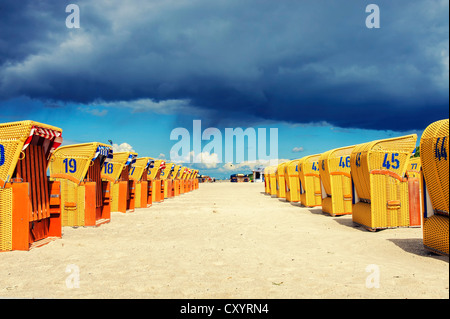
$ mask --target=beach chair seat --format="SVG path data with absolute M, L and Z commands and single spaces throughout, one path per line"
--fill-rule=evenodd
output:
M 322 188 L 320 178 L 319 170 L 319 166 L 318 162 L 321 154 L 316 154 L 301 158 L 298 162 L 298 166 L 300 197 L 300 201 L 303 206 L 308 207 L 316 207 L 322 205 Z
M 61 185 L 61 198 L 62 206 L 61 210 L 62 222 L 62 226 L 98 226 L 110 221 L 110 206 L 109 195 L 106 191 L 110 189 L 109 182 L 102 180 L 101 173 L 104 166 L 112 159 L 113 155 L 112 147 L 106 144 L 92 142 L 94 143 L 88 143 L 63 146 L 57 149 L 53 154 L 50 160 L 49 169 L 51 180 L 59 181 Z
M 62 129 L 33 121 L 21 121 L 0 124 L 0 251 L 25 250 L 39 246 L 61 237 L 60 183 L 55 181 L 49 181 L 47 174 L 48 163 L 51 155 L 62 144 Z
M 129 178 L 130 170 L 132 166 L 135 162 L 138 154 L 134 152 L 120 152 L 114 153 L 113 157 L 108 164 L 104 166 L 101 176 L 103 180 L 111 182 L 110 198 L 111 204 L 111 212 L 120 212 L 122 213 L 133 212 L 135 208 L 135 181 Z
M 352 184 L 350 164 L 350 156 L 354 147 L 355 146 L 349 146 L 330 150 L 320 155 L 319 162 L 319 171 L 321 179 L 322 187 L 324 191 L 322 195 L 322 211 L 332 216 L 338 216 L 352 214 Z
M 425 130 L 420 141 L 420 155 L 424 185 L 424 192 L 423 237 L 423 242 L 425 249 L 443 255 L 449 256 L 449 164 L 448 160 L 449 152 L 449 120 L 445 119 L 430 124 Z
M 353 194 L 352 221 L 372 231 L 381 229 L 401 227 L 421 227 L 415 222 L 420 211 L 410 210 L 409 199 L 410 192 L 418 194 L 418 190 L 413 188 L 419 185 L 407 180 L 406 170 L 416 144 L 417 136 L 413 134 L 400 137 L 374 141 L 355 146 L 350 157 L 351 172 L 354 189 Z

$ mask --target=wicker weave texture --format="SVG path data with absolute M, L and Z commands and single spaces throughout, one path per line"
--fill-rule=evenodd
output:
M 439 254 L 445 255 L 449 256 L 449 217 L 439 215 L 435 215 L 428 218 L 424 219 L 423 234 L 423 243 L 426 248 Z
M 0 189 L 0 251 L 8 251 L 12 250 L 12 216 L 13 212 L 12 211 L 12 188 L 6 188 L 4 189 Z

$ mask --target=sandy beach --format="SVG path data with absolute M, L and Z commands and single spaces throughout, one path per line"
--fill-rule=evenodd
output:
M 323 214 L 320 208 L 309 209 L 264 194 L 264 185 L 260 183 L 229 183 L 200 184 L 200 189 L 128 214 L 113 213 L 111 222 L 96 228 L 63 228 L 63 238 L 27 252 L 16 251 L 0 253 L 0 298 L 179 298 L 183 299 L 250 298 L 274 299 L 333 298 L 362 298 L 366 299 L 389 298 L 449 298 L 449 259 L 423 250 L 421 228 L 390 229 L 377 232 L 369 232 L 353 225 L 351 216 L 333 217 Z M 375 268 L 379 270 L 379 288 L 368 287 L 365 282 Z M 70 287 L 70 279 L 77 269 L 79 276 L 79 287 Z

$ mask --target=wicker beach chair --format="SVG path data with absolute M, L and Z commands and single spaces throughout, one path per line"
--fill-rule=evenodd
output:
M 264 180 L 265 190 L 265 194 L 270 194 L 270 182 L 269 171 L 269 167 L 265 167 L 264 170 Z
M 353 194 L 352 221 L 372 231 L 380 229 L 402 227 L 420 227 L 420 223 L 417 223 L 417 215 L 420 215 L 420 211 L 414 210 L 414 206 L 409 207 L 410 194 L 418 194 L 418 183 L 413 183 L 414 179 L 409 180 L 405 177 L 407 168 L 418 137 L 414 134 L 405 136 L 375 141 L 354 146 L 350 159 L 351 171 L 354 189 Z
M 298 170 L 300 186 L 300 201 L 302 205 L 308 207 L 312 207 L 321 206 L 322 192 L 319 170 L 319 162 L 320 154 L 317 154 L 304 157 L 298 161 Z
M 173 195 L 175 196 L 179 196 L 180 194 L 180 177 L 181 165 L 175 165 L 174 169 L 172 173 L 173 181 Z
M 322 197 L 322 211 L 332 216 L 352 214 L 352 184 L 350 164 L 350 156 L 355 146 L 349 146 L 330 150 L 320 155 L 319 162 L 319 171 L 323 188 L 325 191 Z
M 164 170 L 166 165 L 164 160 L 155 160 L 154 163 L 153 167 L 150 169 L 150 173 L 149 178 L 151 179 L 152 183 L 152 202 L 163 202 L 164 200 L 163 185 L 161 179 L 161 170 Z
M 194 170 L 193 179 L 194 190 L 198 189 L 199 188 L 199 184 L 198 175 L 199 171 L 198 170 Z
M 47 175 L 48 162 L 52 153 L 62 144 L 62 129 L 33 121 L 21 121 L 0 124 L 0 251 L 25 250 L 45 244 L 56 238 L 60 238 L 62 234 L 61 225 L 60 202 L 60 183 L 49 181 Z
M 110 197 L 110 182 L 101 179 L 101 175 L 105 165 L 109 163 L 113 157 L 113 151 L 110 145 L 94 142 L 88 143 L 63 146 L 57 149 L 53 154 L 50 160 L 49 169 L 51 180 L 59 181 L 61 185 L 61 206 L 62 226 L 99 226 L 110 221 L 111 216 Z
M 299 192 L 299 188 L 298 163 L 298 158 L 297 160 L 293 160 L 286 163 L 285 168 L 286 191 L 286 200 L 290 202 L 299 202 L 300 198 Z
M 102 179 L 111 182 L 111 211 L 125 213 L 134 211 L 135 205 L 135 181 L 129 178 L 130 170 L 132 166 L 135 162 L 138 154 L 133 152 L 119 152 L 113 154 L 113 159 L 106 165 L 102 171 Z
M 424 202 L 425 206 L 423 220 L 423 239 L 424 247 L 428 250 L 443 255 L 449 255 L 449 158 L 449 120 L 445 119 L 433 123 L 427 127 L 422 136 L 420 142 L 420 155 L 424 180 Z
M 151 187 L 151 180 L 148 179 L 149 173 L 149 167 L 154 163 L 154 159 L 150 157 L 144 157 L 140 158 L 137 158 L 135 162 L 130 169 L 129 178 L 134 181 L 135 187 L 135 208 L 146 208 L 152 206 Z
M 270 195 L 272 196 L 276 196 L 277 194 L 277 187 L 276 174 L 277 166 L 271 166 L 270 169 L 269 173 L 270 179 Z
M 286 163 L 282 163 L 277 166 L 276 177 L 276 187 L 277 197 L 280 198 L 286 198 L 286 188 L 285 171 Z

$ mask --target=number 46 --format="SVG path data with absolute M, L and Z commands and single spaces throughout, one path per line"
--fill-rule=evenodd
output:
M 391 160 L 390 162 L 388 159 L 388 157 L 389 153 L 386 153 L 384 158 L 383 167 L 388 169 L 392 168 L 393 169 L 397 169 L 400 167 L 400 163 L 398 159 L 396 158 L 400 155 L 397 153 L 392 153 Z

